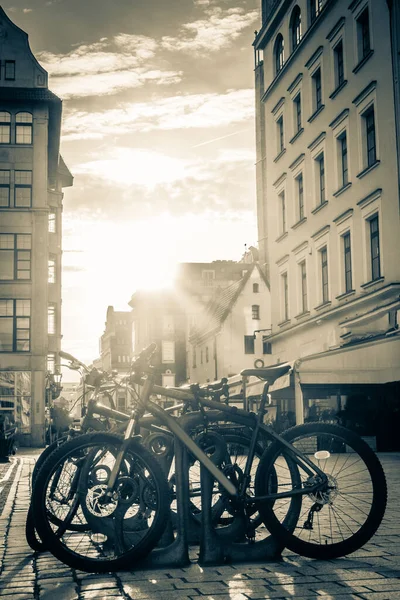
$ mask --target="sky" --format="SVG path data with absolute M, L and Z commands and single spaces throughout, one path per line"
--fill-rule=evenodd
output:
M 63 100 L 61 153 L 74 178 L 73 188 L 65 188 L 63 219 L 63 297 L 62 348 L 88 363 L 99 355 L 99 339 L 104 330 L 107 306 L 112 305 L 118 310 L 130 310 L 128 303 L 136 289 L 162 286 L 172 279 L 176 262 L 205 262 L 222 259 L 239 260 L 247 246 L 257 244 L 255 170 L 253 47 L 254 31 L 260 28 L 260 0 L 23 0 L 14 0 L 11 5 L 3 7 L 10 19 L 27 32 L 32 52 L 49 74 L 49 88 Z

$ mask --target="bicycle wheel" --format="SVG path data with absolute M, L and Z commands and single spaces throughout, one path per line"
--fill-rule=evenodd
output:
M 311 423 L 291 428 L 282 434 L 283 438 L 297 448 L 327 475 L 327 483 L 321 490 L 300 496 L 302 500 L 301 510 L 297 525 L 293 531 L 289 531 L 282 519 L 288 497 L 260 503 L 259 509 L 266 526 L 286 547 L 299 554 L 310 558 L 329 559 L 346 555 L 362 547 L 376 532 L 384 515 L 387 497 L 387 490 L 385 476 L 379 460 L 369 446 L 356 434 L 342 427 L 325 423 Z M 277 492 L 288 491 L 291 485 L 288 465 L 293 462 L 293 453 L 279 442 L 274 442 L 265 452 L 261 459 L 256 479 L 256 495 L 268 494 L 266 483 L 270 472 L 274 469 L 277 476 Z M 300 488 L 304 489 L 318 481 L 318 475 L 311 477 L 299 467 L 301 481 Z
M 167 481 L 159 464 L 144 447 L 134 441 L 130 442 L 119 472 L 114 493 L 111 498 L 105 495 L 108 480 L 122 442 L 121 438 L 111 434 L 97 433 L 83 435 L 64 444 L 49 457 L 37 475 L 32 500 L 33 517 L 40 538 L 45 539 L 47 548 L 60 560 L 72 567 L 91 572 L 104 572 L 133 566 L 135 560 L 142 558 L 154 547 L 164 531 L 169 512 L 169 493 Z M 82 527 L 81 531 L 72 530 L 73 521 L 79 521 Z M 57 517 L 57 523 L 53 522 L 52 516 Z

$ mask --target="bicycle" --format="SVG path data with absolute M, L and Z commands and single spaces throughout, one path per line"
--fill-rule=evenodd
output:
M 290 364 L 241 371 L 243 376 L 255 375 L 266 382 L 257 415 L 204 398 L 194 399 L 202 410 L 209 409 L 217 411 L 230 421 L 250 425 L 251 439 L 245 467 L 241 475 L 220 469 L 173 417 L 149 399 L 152 392 L 180 399 L 182 392 L 155 385 L 155 369 L 148 364 L 156 346 L 152 345 L 141 353 L 133 364 L 132 384 L 141 384 L 141 391 L 122 440 L 110 434 L 87 434 L 67 443 L 50 456 L 39 472 L 36 483 L 34 512 L 40 536 L 45 537 L 52 554 L 70 566 L 93 572 L 101 572 L 128 567 L 153 549 L 163 533 L 169 512 L 170 496 L 166 475 L 152 455 L 144 448 L 139 435 L 139 423 L 145 412 L 151 413 L 199 462 L 210 474 L 221 488 L 223 501 L 231 515 L 241 514 L 248 522 L 257 510 L 264 524 L 278 541 L 293 551 L 312 558 L 330 559 L 351 553 L 366 543 L 379 527 L 385 511 L 387 495 L 385 476 L 377 457 L 365 442 L 355 434 L 339 426 L 321 423 L 312 423 L 296 426 L 279 435 L 263 422 L 268 400 L 268 386 L 290 370 Z M 63 525 L 55 529 L 46 517 L 47 494 L 58 468 L 64 469 L 63 489 L 59 489 L 65 511 L 60 517 Z M 83 511 L 91 533 L 82 537 L 68 530 L 68 524 L 78 507 Z M 256 445 L 260 435 L 270 440 L 258 464 L 254 482 L 250 479 Z

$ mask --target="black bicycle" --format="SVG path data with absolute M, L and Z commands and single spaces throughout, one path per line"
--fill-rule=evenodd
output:
M 205 398 L 197 397 L 191 392 L 155 386 L 155 370 L 149 363 L 156 346 L 151 344 L 134 362 L 131 384 L 141 389 L 123 438 L 107 433 L 86 434 L 66 443 L 50 456 L 37 474 L 33 499 L 33 511 L 39 534 L 54 555 L 70 566 L 93 572 L 130 568 L 158 543 L 169 517 L 171 492 L 167 476 L 155 457 L 141 442 L 140 421 L 147 412 L 174 435 L 187 450 L 214 478 L 221 494 L 220 499 L 228 515 L 242 515 L 252 530 L 261 520 L 279 542 L 293 551 L 312 558 L 328 559 L 348 554 L 360 548 L 372 537 L 382 521 L 386 506 L 387 492 L 384 473 L 376 455 L 360 437 L 342 427 L 325 423 L 310 423 L 294 427 L 279 435 L 263 422 L 268 402 L 268 385 L 291 369 L 288 364 L 259 369 L 249 369 L 242 371 L 243 376 L 255 375 L 266 382 L 257 415 Z M 178 399 L 192 395 L 192 401 L 198 405 L 198 418 L 206 417 L 209 411 L 216 411 L 215 421 L 241 424 L 252 432 L 244 467 L 239 471 L 223 462 L 224 450 L 218 467 L 213 459 L 212 444 L 199 445 L 177 419 L 169 414 L 150 399 L 151 394 L 160 394 Z M 79 510 L 84 515 L 86 529 L 82 532 L 72 531 L 68 526 Z M 252 476 L 259 440 L 264 445 L 266 439 L 270 441 L 258 462 L 256 473 Z M 59 524 L 55 526 L 47 516 L 58 510 Z M 56 499 L 56 507 L 50 506 Z

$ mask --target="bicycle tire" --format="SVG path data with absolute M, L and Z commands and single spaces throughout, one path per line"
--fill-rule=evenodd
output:
M 132 567 L 137 560 L 141 559 L 153 549 L 164 531 L 169 515 L 169 492 L 167 480 L 157 460 L 139 442 L 131 441 L 127 449 L 124 465 L 132 480 L 127 483 L 129 477 L 125 476 L 118 485 L 118 498 L 107 499 L 103 494 L 101 503 L 96 495 L 106 481 L 104 473 L 109 473 L 112 467 L 106 465 L 106 459 L 113 461 L 123 441 L 119 436 L 105 433 L 92 433 L 82 435 L 64 444 L 50 455 L 37 475 L 31 503 L 34 520 L 40 538 L 46 540 L 46 548 L 60 560 L 71 567 L 90 572 L 100 573 Z M 54 474 L 62 464 L 64 475 L 59 478 L 59 487 L 54 491 L 59 494 L 60 504 L 67 513 L 62 527 L 56 525 L 48 518 L 48 501 L 57 501 L 46 496 Z M 86 520 L 86 531 L 71 531 L 68 521 L 69 515 L 76 515 L 77 504 Z M 69 499 L 71 479 L 78 482 L 77 488 Z M 132 497 L 126 497 L 130 484 L 132 493 Z M 98 476 L 103 470 L 102 479 Z
M 283 438 L 305 452 L 329 476 L 327 489 L 311 494 L 302 495 L 302 510 L 296 528 L 290 532 L 279 519 L 279 501 L 265 501 L 260 504 L 259 509 L 267 528 L 281 543 L 294 552 L 309 558 L 332 559 L 352 553 L 362 547 L 375 533 L 383 519 L 387 500 L 387 489 L 385 476 L 381 465 L 375 453 L 358 435 L 340 426 L 326 423 L 317 422 L 296 426 L 283 433 Z M 266 450 L 261 459 L 256 479 L 256 495 L 262 495 L 266 492 L 264 483 L 274 467 L 280 475 L 279 468 L 284 474 L 285 464 L 293 454 L 277 440 Z M 307 485 L 306 474 L 302 471 L 302 486 Z M 316 516 L 317 526 L 313 527 Z

